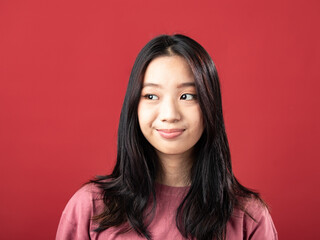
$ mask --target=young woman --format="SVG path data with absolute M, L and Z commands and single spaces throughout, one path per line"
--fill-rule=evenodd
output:
M 267 208 L 258 194 L 242 186 L 233 175 L 227 138 L 224 125 L 219 80 L 214 63 L 203 47 L 188 37 L 181 35 L 162 35 L 151 40 L 139 53 L 133 67 L 121 113 L 118 134 L 118 143 L 117 162 L 112 174 L 99 177 L 83 187 L 71 198 L 62 215 L 57 234 L 57 239 L 162 239 L 196 239 L 201 240 L 224 239 L 233 240 L 240 239 L 273 240 L 277 239 L 277 234 Z

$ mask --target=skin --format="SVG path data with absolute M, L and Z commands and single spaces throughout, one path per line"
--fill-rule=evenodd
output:
M 146 70 L 138 110 L 139 125 L 144 136 L 155 149 L 159 158 L 161 169 L 157 177 L 156 181 L 169 186 L 185 186 L 190 184 L 189 177 L 190 170 L 193 162 L 193 148 L 200 138 L 204 130 L 202 113 L 197 99 L 193 73 L 185 59 L 179 56 L 163 56 L 152 60 Z

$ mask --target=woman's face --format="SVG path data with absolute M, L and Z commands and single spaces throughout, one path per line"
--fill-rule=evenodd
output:
M 190 156 L 192 149 L 202 135 L 204 128 L 202 114 L 197 98 L 193 73 L 185 59 L 179 56 L 161 56 L 151 61 L 146 70 L 144 78 L 140 101 L 138 108 L 138 117 L 141 130 L 144 136 L 156 150 L 159 156 L 168 155 L 181 155 Z

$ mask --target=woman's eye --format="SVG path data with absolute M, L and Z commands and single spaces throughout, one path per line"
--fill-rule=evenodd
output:
M 196 95 L 192 94 L 184 94 L 179 98 L 182 100 L 192 100 L 196 99 Z
M 143 96 L 145 97 L 144 98 L 148 99 L 149 100 L 158 100 L 159 99 L 158 96 L 157 96 L 153 94 L 147 94 Z

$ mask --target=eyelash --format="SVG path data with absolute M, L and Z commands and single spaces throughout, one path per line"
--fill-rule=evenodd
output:
M 154 96 L 158 97 L 154 94 L 145 94 L 143 97 L 148 100 L 155 100 L 150 98 L 150 97 Z
M 181 97 L 188 95 L 192 96 L 192 99 L 189 100 L 196 100 L 197 99 L 197 95 L 193 94 L 185 93 L 187 94 L 182 94 L 180 98 L 181 99 L 183 98 Z M 184 100 L 186 100 L 185 98 Z
M 195 94 L 184 93 L 186 94 L 182 94 L 180 98 L 181 100 L 186 100 L 188 101 L 193 100 L 197 100 L 197 95 Z M 158 100 L 160 98 L 154 94 L 146 94 L 142 97 L 148 100 Z M 187 100 L 186 98 L 183 99 L 183 96 L 192 96 L 192 99 Z M 157 97 L 158 99 L 152 99 L 153 96 Z

